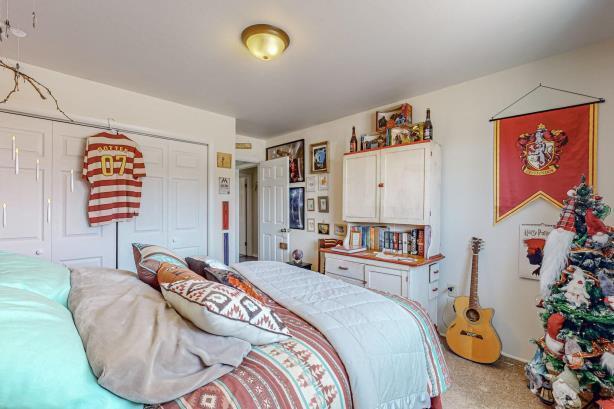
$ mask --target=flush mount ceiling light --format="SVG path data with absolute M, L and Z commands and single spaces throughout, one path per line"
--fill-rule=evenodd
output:
M 290 40 L 286 32 L 281 29 L 271 25 L 265 24 L 255 24 L 244 29 L 241 35 L 242 41 L 251 53 L 257 58 L 266 61 L 270 60 L 283 53 L 285 49 L 289 46 Z

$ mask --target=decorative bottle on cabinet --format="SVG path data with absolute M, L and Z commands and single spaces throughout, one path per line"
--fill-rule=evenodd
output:
M 424 125 L 424 140 L 432 140 L 433 138 L 433 128 L 432 123 L 430 117 L 430 108 L 427 108 L 426 115 L 426 119 Z
M 352 134 L 350 144 L 350 152 L 357 152 L 358 150 L 358 142 L 356 137 L 355 128 L 353 125 L 352 130 Z

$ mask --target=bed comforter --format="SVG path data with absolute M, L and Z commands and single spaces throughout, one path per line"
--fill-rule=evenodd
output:
M 216 380 L 176 400 L 159 406 L 163 409 L 252 408 L 353 408 L 350 380 L 341 357 L 325 336 L 305 320 L 273 300 L 263 292 L 258 292 L 266 298 L 266 304 L 280 316 L 289 328 L 293 338 L 282 342 L 261 347 L 254 347 L 238 368 Z M 431 402 L 439 403 L 439 397 L 449 386 L 450 380 L 437 333 L 425 310 L 417 303 L 404 298 L 385 294 L 381 294 L 399 307 L 402 312 L 411 318 L 419 333 L 419 343 L 424 346 L 422 352 L 425 363 L 425 373 L 412 375 L 404 373 L 404 377 L 417 376 L 426 380 L 426 393 L 431 396 Z M 244 273 L 247 262 L 233 266 Z M 250 267 L 265 266 L 259 262 Z M 273 269 L 286 267 L 275 265 Z

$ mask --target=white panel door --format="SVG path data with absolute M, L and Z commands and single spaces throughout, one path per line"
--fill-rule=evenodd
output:
M 87 137 L 98 134 L 100 130 L 93 128 L 54 122 L 53 127 L 53 184 L 52 257 L 53 261 L 71 266 L 90 266 L 115 268 L 116 260 L 116 222 L 102 226 L 90 227 L 87 216 L 87 210 L 90 184 L 81 177 L 82 172 L 84 151 Z
M 248 221 L 247 212 L 248 209 L 247 204 L 248 196 L 247 177 L 240 177 L 239 182 L 239 199 L 240 203 L 239 208 L 239 255 L 248 255 L 247 247 L 248 243 L 247 242 Z
M 52 129 L 52 122 L 2 113 L 0 117 L 0 249 L 27 255 L 34 255 L 51 260 L 51 209 Z M 14 148 L 18 148 L 18 154 L 14 157 Z
M 169 235 L 168 247 L 182 257 L 207 254 L 207 160 L 208 154 L 206 146 L 181 142 L 171 141 L 169 145 L 169 194 L 168 201 L 169 223 L 168 229 Z
M 258 178 L 259 210 L 260 214 L 259 223 L 259 260 L 268 261 L 280 261 L 285 262 L 289 260 L 289 184 L 289 161 L 287 157 L 283 157 L 260 163 L 258 169 Z
M 391 149 L 380 150 L 380 180 L 383 185 L 380 191 L 380 222 L 385 223 L 412 224 L 419 225 L 428 224 L 425 202 L 426 196 L 426 157 L 428 150 L 424 144 L 416 145 Z
M 348 222 L 379 222 L 378 162 L 378 151 L 348 155 L 344 156 L 343 163 L 343 219 Z
M 131 139 L 138 143 L 140 149 L 143 154 L 147 176 L 143 180 L 141 203 L 139 216 L 128 221 L 118 223 L 118 268 L 132 271 L 136 271 L 132 249 L 132 243 L 154 244 L 167 246 L 168 234 L 168 185 L 167 181 L 168 169 L 168 141 L 137 135 L 125 134 Z

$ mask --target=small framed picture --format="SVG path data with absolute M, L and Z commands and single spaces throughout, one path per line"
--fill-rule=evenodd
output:
M 305 205 L 304 200 L 305 195 L 303 187 L 290 187 L 289 192 L 289 224 L 291 229 L 298 229 L 303 230 L 304 228 Z
M 328 191 L 329 181 L 329 175 L 327 174 L 323 174 L 318 176 L 318 190 L 321 191 Z
M 219 189 L 218 191 L 220 195 L 229 195 L 230 193 L 230 177 L 219 177 Z
M 408 126 L 412 123 L 412 108 L 410 104 L 402 104 L 402 105 L 383 111 L 376 111 L 376 130 L 379 132 L 383 131 L 389 128 Z
M 390 129 L 390 136 L 391 145 L 397 145 L 406 144 L 412 142 L 411 135 L 411 130 L 408 128 L 395 127 Z
M 318 232 L 319 234 L 328 235 L 330 232 L 329 224 L 327 223 L 318 223 Z
M 345 224 L 334 224 L 334 234 L 337 236 L 346 236 L 347 230 L 347 225 Z
M 225 168 L 230 169 L 232 166 L 232 154 L 229 153 L 217 152 L 217 167 L 220 168 Z
M 306 210 L 309 211 L 315 211 L 315 199 L 313 198 L 309 198 L 307 199 L 307 203 Z
M 266 160 L 270 160 L 286 156 L 289 156 L 289 182 L 292 183 L 304 182 L 305 164 L 304 162 L 305 158 L 304 152 L 305 142 L 303 138 L 295 141 L 267 148 L 266 151 Z
M 329 197 L 327 196 L 319 196 L 318 199 L 318 211 L 322 213 L 329 213 Z
M 359 247 L 361 244 L 361 236 L 360 232 L 352 232 L 350 238 L 350 246 L 353 247 Z
M 316 185 L 317 181 L 316 180 L 316 176 L 307 176 L 306 179 L 306 191 L 309 192 L 315 192 L 316 190 Z
M 309 232 L 315 232 L 315 219 L 311 218 L 308 218 L 307 221 L 307 225 L 306 230 Z
M 318 143 L 310 145 L 311 157 L 311 173 L 315 173 L 328 172 L 328 162 L 329 158 L 328 145 L 328 141 Z

